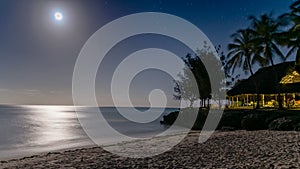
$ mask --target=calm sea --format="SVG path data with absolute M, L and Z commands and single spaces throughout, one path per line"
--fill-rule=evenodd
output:
M 19 157 L 39 153 L 79 147 L 89 146 L 94 144 L 88 137 L 83 130 L 77 118 L 77 116 L 72 106 L 2 106 L 0 108 L 0 159 L 6 159 Z M 155 135 L 166 130 L 166 126 L 160 125 L 159 121 L 161 120 L 162 116 L 177 109 L 173 108 L 166 108 L 160 118 L 152 122 L 143 124 L 131 122 L 121 116 L 115 108 L 111 107 L 102 107 L 100 109 L 107 122 L 116 130 L 129 136 L 138 137 L 147 137 Z M 86 107 L 81 107 L 79 110 L 88 116 L 93 109 Z M 138 108 L 139 110 L 144 111 L 149 108 Z M 132 108 L 119 108 L 127 111 Z M 105 138 L 108 142 L 113 141 L 109 138 Z M 161 108 L 156 108 L 157 111 L 161 111 Z

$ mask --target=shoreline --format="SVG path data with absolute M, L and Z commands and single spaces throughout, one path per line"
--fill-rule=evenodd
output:
M 23 155 L 13 155 L 2 158 L 0 158 L 0 163 L 1 165 L 1 161 L 8 161 L 20 159 L 32 156 L 46 155 L 44 154 L 50 153 L 61 152 L 71 150 L 76 150 L 84 148 L 91 148 L 96 146 L 91 144 L 89 145 L 82 145 L 71 147 L 62 148 L 58 148 L 54 150 L 46 151 L 34 151 L 26 153 L 23 153 Z M 19 153 L 14 153 L 17 154 Z
M 184 133 L 178 133 L 174 134 L 164 135 L 153 137 L 155 138 L 137 138 L 136 140 L 132 141 L 126 141 L 107 143 L 100 146 L 95 143 L 91 140 L 90 142 L 94 144 L 92 144 L 80 145 L 71 147 L 61 148 L 56 149 L 48 151 L 36 151 L 30 152 L 26 154 L 22 155 L 18 155 L 9 157 L 0 158 L 0 163 L 6 161 L 16 161 L 16 160 L 30 157 L 35 156 L 41 156 L 51 153 L 49 154 L 54 153 L 54 154 L 67 151 L 71 151 L 85 149 L 93 148 L 98 147 L 111 147 L 118 146 L 124 144 L 128 144 L 142 142 L 150 141 L 154 139 L 155 140 L 161 140 L 161 139 L 174 137 L 184 135 Z M 199 131 L 191 131 L 188 133 L 199 133 Z M 217 132 L 219 131 L 214 131 Z
M 191 132 L 184 140 L 167 152 L 152 157 L 142 158 L 128 158 L 119 156 L 111 153 L 98 146 L 90 147 L 85 147 L 44 153 L 21 158 L 4 161 L 0 161 L 0 168 L 24 168 L 73 167 L 84 168 L 89 167 L 93 168 L 97 167 L 106 168 L 157 168 L 161 167 L 168 168 L 180 167 L 191 168 L 195 167 L 198 168 L 239 168 L 243 167 L 248 168 L 289 168 L 300 168 L 300 132 L 292 131 L 270 131 L 266 130 L 256 131 L 252 131 L 236 130 L 238 131 L 215 132 L 207 142 L 200 144 L 197 141 L 200 132 Z M 154 144 L 159 138 L 150 139 L 141 141 L 149 141 Z M 162 136 L 167 138 L 172 139 L 172 136 Z M 147 148 L 151 149 L 152 147 L 150 143 Z M 169 144 L 166 140 L 165 144 Z M 137 142 L 131 142 L 137 144 Z

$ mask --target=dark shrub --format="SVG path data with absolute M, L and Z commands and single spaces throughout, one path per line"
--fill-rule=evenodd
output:
M 225 110 L 222 117 L 217 129 L 226 131 L 231 130 L 237 130 L 241 129 L 250 130 L 264 130 L 268 129 L 273 130 L 293 130 L 300 131 L 300 112 L 293 110 L 233 110 Z M 194 113 L 195 113 L 194 109 L 187 108 L 185 109 L 181 109 L 182 112 L 176 111 L 164 116 L 161 123 L 169 125 L 173 124 L 177 118 L 179 113 L 185 113 L 187 118 L 189 117 L 193 117 Z M 205 122 L 209 109 L 200 109 L 198 113 L 197 117 L 192 129 L 197 130 L 201 130 Z M 183 119 L 179 121 L 178 125 L 183 126 L 190 127 L 192 124 L 185 123 L 191 120 Z
M 275 112 L 277 113 L 270 113 L 268 117 L 267 117 L 265 122 L 266 124 L 267 125 L 268 125 L 273 121 L 276 119 L 281 118 L 286 116 L 286 114 Z
M 266 124 L 265 125 L 266 117 L 266 116 L 262 114 L 249 114 L 245 116 L 244 116 L 242 120 L 241 121 L 241 125 L 243 129 L 248 130 L 264 130 L 268 128 Z
M 199 110 L 196 118 L 194 124 L 187 124 L 191 121 L 190 117 L 194 117 L 195 109 L 187 108 L 186 109 L 182 109 L 179 113 L 179 111 L 171 112 L 170 114 L 163 116 L 163 120 L 160 122 L 163 124 L 170 125 L 174 124 L 174 123 L 177 118 L 180 112 L 181 113 L 185 113 L 185 114 L 184 118 L 178 121 L 178 125 L 188 127 L 192 127 L 193 130 L 198 130 L 202 129 L 203 126 L 205 122 L 207 115 L 208 110 L 203 110 L 201 109 Z M 186 118 L 188 119 L 185 119 Z M 191 126 L 192 125 L 194 126 Z
M 207 114 L 208 110 L 199 110 L 196 121 L 195 122 L 192 128 L 192 130 L 201 130 L 203 127 L 207 117 Z
M 237 111 L 233 111 L 227 112 L 229 111 L 225 112 L 224 112 L 221 120 L 218 126 L 218 129 L 223 130 L 234 130 L 241 129 L 241 121 L 245 114 L 244 113 L 244 112 Z
M 300 117 L 298 116 L 286 116 L 288 117 L 284 117 L 278 118 L 272 121 L 268 126 L 270 130 L 274 130 L 287 131 L 294 130 L 299 131 L 300 125 Z
M 294 130 L 296 131 L 300 131 L 300 123 L 294 125 Z
M 164 115 L 163 117 L 163 121 L 162 119 L 161 124 L 172 125 L 175 121 L 177 118 L 179 114 L 179 111 L 175 111 L 168 114 L 169 115 Z

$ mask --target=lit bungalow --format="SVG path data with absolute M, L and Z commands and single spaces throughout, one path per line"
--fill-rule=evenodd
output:
M 227 98 L 229 101 L 231 107 L 251 107 L 255 106 L 257 93 L 259 93 L 260 107 L 278 107 L 278 87 L 281 94 L 282 102 L 284 107 L 290 108 L 295 107 L 300 107 L 300 57 L 298 57 L 294 63 L 294 61 L 281 63 L 273 66 L 265 67 L 260 69 L 252 76 L 247 79 L 237 82 L 233 88 L 227 92 Z

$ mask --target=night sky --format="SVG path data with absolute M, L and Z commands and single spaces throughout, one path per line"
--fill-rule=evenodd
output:
M 226 51 L 227 45 L 230 41 L 230 35 L 239 29 L 249 26 L 248 15 L 258 15 L 271 12 L 276 16 L 289 11 L 289 5 L 293 2 L 288 0 L 229 0 L 225 1 L 213 0 L 145 0 L 93 0 L 85 1 L 71 0 L 67 1 L 29 0 L 1 0 L 0 5 L 0 103 L 5 104 L 72 104 L 72 75 L 75 62 L 83 45 L 94 32 L 107 23 L 122 16 L 139 12 L 162 12 L 172 14 L 183 18 L 194 24 L 204 32 L 214 45 L 222 45 L 222 50 Z M 102 82 L 109 79 L 111 69 L 120 54 L 131 53 L 125 42 L 116 47 L 116 51 L 109 54 L 106 65 L 99 68 L 103 70 L 101 75 L 97 75 L 96 87 L 97 97 L 102 106 L 108 106 L 112 104 L 107 97 L 108 87 Z M 147 105 L 147 94 L 154 86 L 145 85 L 150 79 L 154 83 L 157 79 L 170 81 L 169 77 L 162 73 L 154 78 L 155 71 L 149 71 L 136 78 L 135 97 L 131 99 L 139 106 Z M 173 41 L 163 37 L 152 36 L 145 46 L 138 45 L 142 38 L 150 38 L 145 35 L 129 39 L 130 47 L 139 49 L 150 45 L 159 39 L 164 39 L 165 43 L 157 44 L 158 47 L 172 48 Z M 61 21 L 55 20 L 54 16 L 55 12 L 60 12 L 64 15 Z M 160 87 L 170 91 L 170 83 L 166 81 L 166 86 Z M 183 56 L 186 51 L 182 50 L 179 54 Z M 177 103 L 169 103 L 170 107 Z

